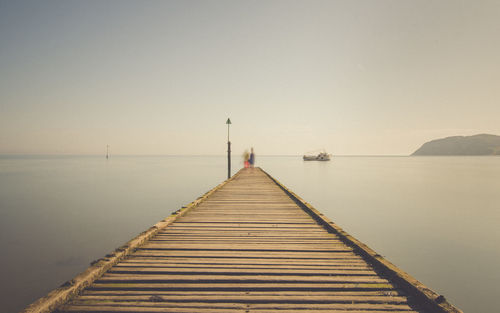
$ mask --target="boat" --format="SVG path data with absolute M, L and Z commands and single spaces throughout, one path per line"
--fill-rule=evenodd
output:
M 330 157 L 332 156 L 324 151 L 323 151 L 316 155 L 304 155 L 303 158 L 304 161 L 330 161 Z

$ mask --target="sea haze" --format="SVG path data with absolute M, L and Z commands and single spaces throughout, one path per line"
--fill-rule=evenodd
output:
M 282 182 L 346 230 L 410 274 L 450 300 L 454 304 L 466 312 L 493 312 L 500 277 L 495 265 L 500 256 L 500 157 L 335 157 L 329 162 L 305 162 L 299 157 L 271 157 L 257 156 L 257 165 Z M 0 260 L 0 312 L 17 311 L 84 270 L 90 262 L 105 255 L 182 206 L 192 201 L 224 180 L 226 176 L 226 159 L 222 156 L 196 156 L 114 157 L 110 158 L 73 156 L 57 157 L 0 156 L 0 243 L 3 250 Z M 241 159 L 233 158 L 233 168 L 241 167 Z

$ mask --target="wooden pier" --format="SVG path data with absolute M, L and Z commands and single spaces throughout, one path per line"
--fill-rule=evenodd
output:
M 270 312 L 293 313 L 330 312 L 360 313 L 379 312 L 461 312 L 441 297 L 349 235 L 296 195 L 259 168 L 244 169 L 194 202 L 152 227 L 112 253 L 92 264 L 86 271 L 26 308 L 23 312 L 170 312 L 231 313 Z

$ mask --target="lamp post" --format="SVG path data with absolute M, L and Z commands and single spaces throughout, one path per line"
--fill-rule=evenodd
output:
M 229 127 L 231 123 L 231 120 L 228 118 L 226 122 L 226 123 L 228 127 L 228 134 L 227 139 L 228 151 L 227 149 L 228 157 L 228 180 L 231 176 L 231 143 L 229 139 Z

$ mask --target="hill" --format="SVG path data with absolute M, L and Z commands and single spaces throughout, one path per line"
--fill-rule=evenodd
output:
M 455 136 L 429 141 L 424 144 L 411 155 L 417 156 L 422 155 L 500 155 L 500 136 L 485 134 L 478 134 L 480 135 L 468 136 Z

